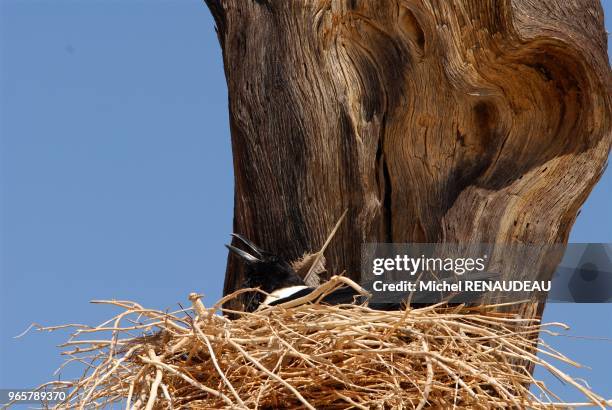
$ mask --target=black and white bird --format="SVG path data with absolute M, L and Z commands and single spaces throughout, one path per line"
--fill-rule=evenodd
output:
M 245 274 L 246 279 L 241 288 L 259 288 L 268 294 L 267 296 L 259 292 L 248 292 L 243 300 L 245 310 L 251 312 L 255 310 L 261 305 L 267 305 L 272 306 L 293 300 L 307 295 L 314 291 L 314 287 L 307 286 L 303 280 L 295 271 L 287 261 L 270 252 L 263 250 L 241 235 L 235 233 L 231 235 L 249 250 L 244 250 L 231 245 L 225 245 L 229 250 L 241 258 L 246 265 Z M 321 303 L 336 305 L 341 304 L 364 303 L 366 299 L 351 287 L 341 287 L 328 294 L 321 299 Z
M 316 287 L 308 286 L 287 261 L 270 252 L 263 250 L 241 235 L 235 233 L 231 235 L 249 250 L 244 250 L 232 245 L 225 245 L 229 250 L 241 258 L 246 265 L 245 274 L 246 279 L 240 288 L 259 288 L 267 294 L 255 291 L 246 293 L 242 300 L 246 311 L 253 312 L 262 305 L 273 306 L 303 297 L 315 291 Z M 337 288 L 323 296 L 318 302 L 331 305 L 350 304 L 367 304 L 370 309 L 389 311 L 402 309 L 409 302 L 412 307 L 421 307 L 431 305 L 431 301 L 435 299 L 436 292 L 420 292 L 411 294 L 403 303 L 391 302 L 382 303 L 378 302 L 374 303 L 351 287 L 345 286 Z M 496 275 L 486 272 L 471 275 L 474 280 L 490 280 Z M 445 300 L 450 305 L 463 303 L 460 293 L 449 297 Z

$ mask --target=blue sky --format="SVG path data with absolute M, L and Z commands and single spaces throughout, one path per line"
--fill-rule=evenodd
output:
M 210 15 L 201 1 L 119 0 L 98 1 L 54 0 L 0 0 L 0 388 L 27 388 L 47 380 L 62 360 L 55 346 L 65 340 L 66 333 L 46 334 L 34 333 L 17 340 L 13 338 L 32 322 L 51 324 L 74 322 L 96 323 L 109 317 L 114 311 L 87 303 L 92 299 L 130 299 L 155 308 L 176 307 L 192 291 L 201 291 L 209 303 L 221 296 L 227 241 L 232 228 L 233 180 L 228 123 L 227 94 L 219 48 Z M 570 239 L 575 242 L 612 242 L 612 175 L 609 169 L 583 208 Z M 552 342 L 568 355 L 593 368 L 573 373 L 589 380 L 594 389 L 612 398 L 609 370 L 612 366 L 612 342 L 562 337 Z M 573 326 L 570 335 L 612 338 L 612 305 L 548 305 L 544 320 L 565 322 Z M 608 24 L 611 28 L 612 0 L 604 0 Z M 581 397 L 568 391 L 564 397 L 574 401 Z

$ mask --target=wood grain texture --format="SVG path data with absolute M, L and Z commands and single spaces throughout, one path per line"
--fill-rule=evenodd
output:
M 410 242 L 565 243 L 577 212 L 603 171 L 611 145 L 611 78 L 601 4 L 594 0 L 206 0 L 216 22 L 227 77 L 235 177 L 234 231 L 245 235 L 263 247 L 292 260 L 319 248 L 345 207 L 350 212 L 326 255 L 329 272 L 347 272 L 351 278 L 359 278 L 361 242 Z M 230 255 L 224 291 L 230 293 L 242 283 L 242 266 Z M 542 306 L 525 306 L 520 313 L 526 316 L 538 315 Z

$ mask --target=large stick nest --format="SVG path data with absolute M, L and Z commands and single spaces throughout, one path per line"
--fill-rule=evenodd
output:
M 68 399 L 56 408 L 88 408 L 127 406 L 137 409 L 314 408 L 336 409 L 353 408 L 537 408 L 567 407 L 539 381 L 534 380 L 529 369 L 533 365 L 542 366 L 559 378 L 583 392 L 586 401 L 604 408 L 606 401 L 538 356 L 578 365 L 541 342 L 535 351 L 531 338 L 559 324 L 543 325 L 532 319 L 522 319 L 512 314 L 497 312 L 492 306 L 475 308 L 434 306 L 390 312 L 375 311 L 363 306 L 328 306 L 315 303 L 267 308 L 253 313 L 242 313 L 235 321 L 218 314 L 222 302 L 206 309 L 197 295 L 191 294 L 192 308 L 171 313 L 147 309 L 133 302 L 103 301 L 122 308 L 123 312 L 97 327 L 77 326 L 65 347 L 70 362 L 90 363 L 83 378 L 70 382 L 52 382 L 43 387 L 68 388 Z M 332 279 L 326 289 L 342 284 Z M 529 391 L 530 384 L 537 386 L 537 395 Z

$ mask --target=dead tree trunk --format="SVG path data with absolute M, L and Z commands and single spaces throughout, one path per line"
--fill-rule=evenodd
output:
M 404 242 L 565 243 L 577 212 L 603 171 L 611 143 L 611 76 L 607 53 L 602 8 L 597 0 L 206 0 L 216 22 L 228 84 L 235 181 L 234 230 L 290 260 L 319 247 L 343 210 L 349 208 L 349 215 L 326 255 L 329 272 L 345 272 L 359 278 L 361 242 Z M 230 255 L 224 292 L 232 292 L 242 281 L 241 265 Z M 539 315 L 541 307 L 531 305 L 519 311 L 526 316 Z

